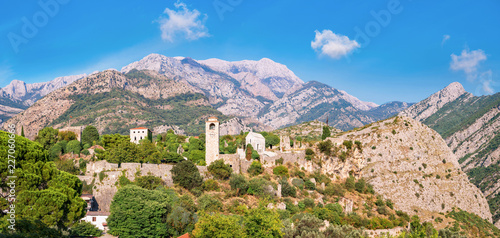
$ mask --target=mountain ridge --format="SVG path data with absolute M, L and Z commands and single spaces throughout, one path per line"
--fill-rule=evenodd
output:
M 490 207 L 495 225 L 500 228 L 500 181 L 500 147 L 500 92 L 492 95 L 475 96 L 463 89 L 462 85 L 455 82 L 418 103 L 402 111 L 399 115 L 411 116 L 435 130 L 443 137 L 450 148 L 457 157 L 461 167 L 468 175 L 471 181 L 480 188 L 487 200 Z

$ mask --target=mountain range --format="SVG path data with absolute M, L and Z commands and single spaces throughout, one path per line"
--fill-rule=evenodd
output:
M 87 75 L 78 75 L 58 78 L 46 83 L 29 84 L 19 81 L 14 81 L 2 90 L 1 98 L 17 104 L 10 106 L 19 112 L 32 105 L 39 109 L 29 109 L 12 120 L 19 121 L 20 116 L 24 118 L 24 125 L 38 125 L 30 130 L 36 131 L 47 125 L 62 126 L 61 121 L 66 121 L 66 125 L 94 124 L 98 122 L 83 118 L 65 119 L 61 118 L 57 123 L 51 122 L 58 113 L 54 113 L 49 120 L 33 123 L 35 117 L 29 118 L 32 111 L 45 110 L 53 106 L 41 101 L 37 106 L 35 102 L 45 95 L 57 101 L 67 100 L 67 109 L 60 108 L 61 115 L 76 101 L 70 97 L 103 91 L 97 85 L 111 89 L 117 86 L 113 84 L 90 83 L 86 91 L 70 91 L 74 87 L 79 88 L 80 81 L 106 80 L 112 82 L 117 78 L 121 79 L 132 71 L 139 71 L 149 76 L 141 80 L 152 80 L 153 84 L 159 86 L 162 80 L 170 80 L 183 85 L 190 90 L 181 93 L 198 94 L 205 100 L 204 105 L 214 108 L 222 115 L 241 118 L 255 129 L 274 129 L 315 119 L 324 120 L 329 119 L 331 125 L 343 130 L 347 130 L 389 117 L 408 107 L 410 104 L 402 102 L 392 102 L 379 106 L 374 103 L 361 101 L 345 92 L 315 81 L 304 82 L 285 66 L 266 58 L 256 61 L 247 60 L 231 62 L 218 59 L 196 60 L 186 57 L 168 57 L 157 54 L 151 54 L 140 60 L 123 67 L 120 72 L 110 70 Z M 153 94 L 164 89 L 135 84 L 140 81 L 128 81 L 120 88 L 131 93 L 138 93 L 143 97 L 148 98 L 148 94 Z M 136 120 L 136 125 L 147 125 L 153 127 L 176 123 L 165 119 Z M 117 112 L 112 112 L 96 125 L 103 131 L 125 133 L 125 128 L 105 127 L 107 118 L 113 118 Z M 194 129 L 187 129 L 188 122 L 179 125 L 193 133 L 201 132 Z M 4 113 L 2 117 L 6 119 L 15 113 Z M 72 109 L 74 115 L 84 112 Z M 61 92 L 48 94 L 55 90 L 62 90 Z M 164 99 L 165 95 L 173 96 L 170 93 L 158 97 Z
M 500 137 L 500 92 L 492 95 L 475 96 L 465 91 L 462 85 L 455 82 L 418 103 L 399 113 L 402 116 L 407 116 L 415 119 L 425 124 L 439 133 L 444 139 L 457 158 L 462 168 L 468 175 L 470 180 L 481 190 L 488 201 L 496 226 L 500 227 Z

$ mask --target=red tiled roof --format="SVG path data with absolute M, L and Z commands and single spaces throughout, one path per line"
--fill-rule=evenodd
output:
M 109 216 L 110 214 L 109 212 L 95 211 L 88 211 L 86 214 L 86 216 Z
M 183 235 L 178 237 L 179 238 L 190 238 L 189 233 L 187 233 Z
M 141 127 L 137 127 L 139 128 L 133 128 L 129 130 L 143 129 L 147 129 L 149 128 Z

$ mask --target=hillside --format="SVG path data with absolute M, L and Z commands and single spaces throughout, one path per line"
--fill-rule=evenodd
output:
M 342 179 L 352 174 L 366 178 L 373 186 L 375 190 L 394 202 L 395 208 L 411 214 L 416 214 L 429 221 L 439 216 L 440 211 L 445 213 L 455 207 L 476 214 L 485 219 L 491 221 L 492 217 L 486 200 L 479 189 L 469 182 L 466 174 L 462 171 L 456 158 L 443 139 L 437 133 L 426 126 L 412 119 L 404 117 L 397 117 L 371 124 L 359 129 L 343 133 L 337 137 L 328 139 L 334 144 L 326 150 L 324 142 L 320 142 L 317 153 L 321 158 L 321 170 L 325 173 L 340 174 Z
M 67 126 L 94 125 L 102 133 L 120 133 L 127 134 L 130 128 L 138 126 L 146 126 L 150 128 L 165 125 L 173 125 L 178 126 L 189 134 L 199 134 L 203 129 L 204 123 L 200 124 L 207 115 L 217 115 L 221 120 L 225 118 L 221 113 L 211 107 L 206 97 L 198 90 L 185 83 L 172 80 L 151 71 L 141 71 L 133 70 L 126 74 L 110 70 L 91 75 L 51 93 L 23 112 L 12 118 L 8 123 L 15 123 L 18 129 L 24 126 L 27 138 L 33 138 L 38 131 L 44 127 L 49 126 L 60 128 Z
M 426 99 L 401 112 L 400 115 L 408 115 L 418 119 L 436 131 L 441 135 L 457 157 L 462 169 L 468 174 L 470 179 L 476 186 L 480 188 L 484 195 L 488 200 L 496 225 L 500 227 L 500 209 L 499 184 L 500 172 L 498 168 L 500 153 L 499 145 L 500 143 L 499 135 L 500 127 L 500 93 L 477 97 L 465 91 L 459 83 L 454 83 Z

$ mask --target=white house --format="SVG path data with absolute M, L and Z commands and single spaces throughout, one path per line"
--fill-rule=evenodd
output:
M 265 139 L 261 134 L 252 132 L 249 132 L 246 137 L 246 145 L 251 144 L 254 150 L 255 150 L 260 153 L 265 151 Z
M 131 142 L 138 144 L 139 144 L 139 141 L 143 139 L 147 139 L 151 140 L 152 138 L 152 132 L 147 128 L 143 127 L 140 127 L 136 128 L 130 129 L 130 138 Z
M 92 211 L 88 211 L 85 217 L 80 220 L 83 221 L 89 222 L 94 225 L 101 230 L 106 231 L 107 231 L 107 221 L 106 221 L 110 213 L 108 212 Z

